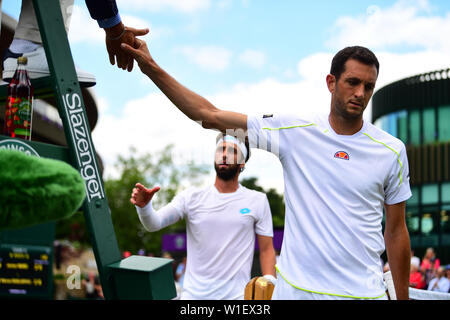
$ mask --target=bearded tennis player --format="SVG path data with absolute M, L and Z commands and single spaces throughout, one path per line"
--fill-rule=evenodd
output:
M 284 237 L 280 256 L 276 266 L 278 275 L 272 299 L 387 299 L 379 256 L 386 250 L 398 299 L 408 299 L 408 281 L 410 258 L 410 243 L 405 221 L 405 202 L 411 195 L 406 151 L 403 142 L 363 120 L 363 114 L 374 91 L 379 71 L 379 61 L 371 50 L 360 46 L 348 47 L 338 52 L 332 60 L 330 73 L 326 77 L 326 84 L 331 95 L 330 113 L 309 118 L 281 114 L 250 116 L 240 113 L 220 110 L 204 98 L 186 88 L 164 71 L 151 56 L 145 42 L 140 41 L 140 47 L 135 49 L 123 44 L 122 48 L 135 58 L 140 68 L 181 111 L 192 120 L 202 122 L 203 127 L 221 130 L 240 129 L 247 130 L 251 146 L 269 151 L 278 156 L 283 167 L 286 207 Z M 384 237 L 382 231 L 383 209 L 385 213 L 385 226 Z
M 236 137 L 220 134 L 218 138 L 214 163 L 216 177 L 213 185 L 200 188 L 189 188 L 177 195 L 169 204 L 157 211 L 153 210 L 152 199 L 159 187 L 148 189 L 140 183 L 136 184 L 130 200 L 136 207 L 141 222 L 149 232 L 157 231 L 182 219 L 186 220 L 187 244 L 187 263 L 180 300 L 243 300 L 245 289 L 250 277 L 255 245 L 255 233 L 259 246 L 261 271 L 265 278 L 275 284 L 275 251 L 273 245 L 273 233 L 272 218 L 267 196 L 263 193 L 245 188 L 238 182 L 239 176 L 250 156 L 248 144 Z

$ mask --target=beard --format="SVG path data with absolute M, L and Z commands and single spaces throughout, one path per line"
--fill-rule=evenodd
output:
M 345 119 L 350 120 L 358 119 L 362 116 L 365 109 L 365 107 L 361 108 L 360 112 L 351 110 L 351 111 L 347 109 L 347 104 L 343 101 L 339 100 L 335 102 L 334 107 L 335 111 L 341 116 Z
M 227 165 L 229 166 L 225 168 L 220 168 L 218 164 L 216 163 L 214 163 L 214 168 L 218 177 L 222 180 L 227 181 L 231 180 L 234 178 L 235 178 L 239 171 L 239 165 L 235 164 L 231 165 Z
M 336 89 L 336 99 L 333 106 L 334 109 L 338 115 L 347 120 L 354 120 L 360 118 L 363 114 L 366 108 L 366 105 L 364 105 L 364 101 L 359 100 L 355 99 L 354 100 L 362 105 L 362 106 L 359 111 L 354 110 L 350 110 L 347 104 L 347 102 L 342 99 L 339 98 L 339 93 Z

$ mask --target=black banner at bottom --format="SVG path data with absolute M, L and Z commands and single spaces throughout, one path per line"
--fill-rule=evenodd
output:
M 61 317 L 68 316 L 85 316 L 87 310 L 92 315 L 104 316 L 108 314 L 113 314 L 117 317 L 134 317 L 142 314 L 152 319 L 175 320 L 230 319 L 297 319 L 314 317 L 316 319 L 320 319 L 325 316 L 330 316 L 334 318 L 357 319 L 367 318 L 372 315 L 384 317 L 393 312 L 399 312 L 403 316 L 410 315 L 419 316 L 422 311 L 427 311 L 431 307 L 436 312 L 448 310 L 448 302 L 444 301 L 323 301 L 182 301 L 178 300 L 162 301 L 112 301 L 66 300 L 62 301 L 36 300 L 18 300 L 8 301 L 0 299 L 0 307 L 19 308 L 25 315 L 27 310 L 34 311 L 33 305 L 52 313 L 57 314 Z

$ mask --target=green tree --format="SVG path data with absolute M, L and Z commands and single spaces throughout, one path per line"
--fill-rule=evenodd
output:
M 273 188 L 266 190 L 257 183 L 257 177 L 248 177 L 250 178 L 245 178 L 240 181 L 241 185 L 253 190 L 259 191 L 265 193 L 268 199 L 269 205 L 271 210 L 274 228 L 280 228 L 284 227 L 285 207 L 284 198 L 282 194 L 280 194 Z
M 190 186 L 200 184 L 204 176 L 209 170 L 202 166 L 195 165 L 191 162 L 181 165 L 174 164 L 173 145 L 169 145 L 159 152 L 152 154 L 148 153 L 138 156 L 135 148 L 131 148 L 128 157 L 119 156 L 115 166 L 119 176 L 105 180 L 105 189 L 111 211 L 113 223 L 119 246 L 122 251 L 128 250 L 135 254 L 140 248 L 159 256 L 161 249 L 162 234 L 175 230 L 185 228 L 184 220 L 157 232 L 147 232 L 139 220 L 135 207 L 129 201 L 133 187 L 138 181 L 148 187 L 160 186 L 161 190 L 154 196 L 153 203 L 156 209 L 170 202 L 173 198 L 185 185 Z

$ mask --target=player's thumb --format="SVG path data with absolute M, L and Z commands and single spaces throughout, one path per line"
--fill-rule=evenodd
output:
M 160 187 L 158 186 L 156 187 L 155 187 L 151 189 L 147 189 L 146 192 L 152 199 L 154 195 L 154 194 L 160 190 Z
M 142 29 L 138 29 L 127 27 L 128 30 L 132 32 L 135 36 L 143 36 L 149 33 L 149 29 L 148 28 Z

